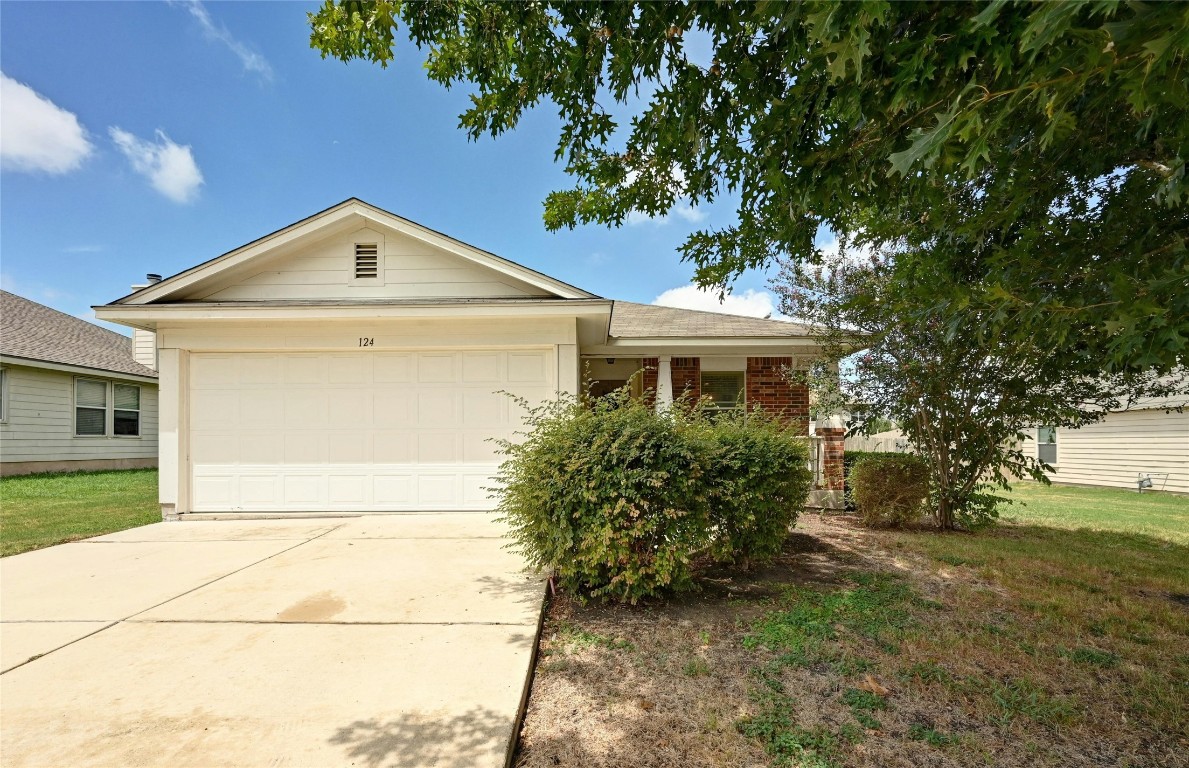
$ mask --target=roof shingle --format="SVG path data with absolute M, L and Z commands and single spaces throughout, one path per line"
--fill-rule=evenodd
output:
M 811 327 L 792 322 L 652 305 L 647 305 L 615 300 L 613 307 L 609 334 L 616 338 L 707 337 L 766 337 L 770 338 L 789 337 L 808 337 L 814 334 Z
M 105 371 L 157 378 L 157 372 L 133 360 L 132 340 L 127 337 L 37 303 L 6 291 L 0 291 L 0 354 L 46 362 L 91 368 Z

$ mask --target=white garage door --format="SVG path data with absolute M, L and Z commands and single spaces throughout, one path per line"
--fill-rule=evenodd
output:
M 194 511 L 399 511 L 489 509 L 495 505 L 486 489 L 500 460 L 489 438 L 512 437 L 524 413 L 501 389 L 538 403 L 556 393 L 554 354 L 549 348 L 516 350 L 326 353 L 194 353 L 190 364 L 191 506 Z

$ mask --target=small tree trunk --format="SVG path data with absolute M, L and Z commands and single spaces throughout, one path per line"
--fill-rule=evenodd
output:
M 938 501 L 937 514 L 938 525 L 941 530 L 954 530 L 955 527 L 954 522 L 953 510 L 949 499 L 943 495 Z

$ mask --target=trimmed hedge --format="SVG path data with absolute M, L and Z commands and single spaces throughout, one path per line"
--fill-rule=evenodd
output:
M 580 596 L 630 602 L 691 588 L 695 560 L 747 564 L 775 556 L 805 503 L 810 483 L 806 442 L 763 414 L 711 416 L 688 402 L 662 415 L 622 390 L 584 405 L 570 400 L 529 409 L 522 441 L 499 441 L 504 460 L 497 479 L 500 518 L 509 524 L 515 546 L 535 566 L 554 570 L 558 584 Z
M 897 527 L 920 520 L 924 512 L 924 505 L 929 493 L 929 470 L 925 460 L 912 454 L 894 453 L 874 453 L 863 456 L 853 464 L 847 478 L 857 508 L 864 525 Z
M 844 494 L 844 509 L 848 512 L 853 512 L 857 510 L 852 493 L 852 485 L 849 480 L 852 467 L 856 463 L 861 459 L 868 456 L 876 455 L 876 452 L 862 451 L 845 451 L 843 461 L 843 470 L 844 478 L 846 478 Z

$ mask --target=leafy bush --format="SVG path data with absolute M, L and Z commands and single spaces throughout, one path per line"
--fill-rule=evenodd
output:
M 703 451 L 678 414 L 668 418 L 622 392 L 598 399 L 587 408 L 569 399 L 528 410 L 524 442 L 499 441 L 506 458 L 496 479 L 502 487 L 498 508 L 520 550 L 533 566 L 556 569 L 560 586 L 578 593 L 632 602 L 689 585 L 691 556 L 699 549 L 706 527 L 702 475 Z
M 808 445 L 775 417 L 760 411 L 720 414 L 706 430 L 712 451 L 706 474 L 709 480 L 710 520 L 713 531 L 710 553 L 717 562 L 740 563 L 745 569 L 756 563 L 769 561 L 779 552 L 807 497 L 812 484 L 812 473 L 808 469 Z
M 929 495 L 929 470 L 926 461 L 916 455 L 896 453 L 877 453 L 867 455 L 853 465 L 847 478 L 858 510 L 864 524 L 871 526 L 899 526 L 916 521 L 922 516 L 924 503 Z
M 778 552 L 807 497 L 810 482 L 806 443 L 771 417 L 759 414 L 713 416 L 691 403 L 679 404 L 666 414 L 659 414 L 624 389 L 583 405 L 572 400 L 529 408 L 522 440 L 498 442 L 505 459 L 498 473 L 500 518 L 509 524 L 515 545 L 534 566 L 554 569 L 559 585 L 579 595 L 630 602 L 692 587 L 692 563 L 707 553 L 714 561 L 750 563 L 771 558 Z
M 848 451 L 844 451 L 843 464 L 843 471 L 844 477 L 848 479 L 845 484 L 844 497 L 844 509 L 848 512 L 853 512 L 857 510 L 853 497 L 851 484 L 849 481 L 850 471 L 854 464 L 866 456 L 873 455 L 875 452 L 865 451 Z

